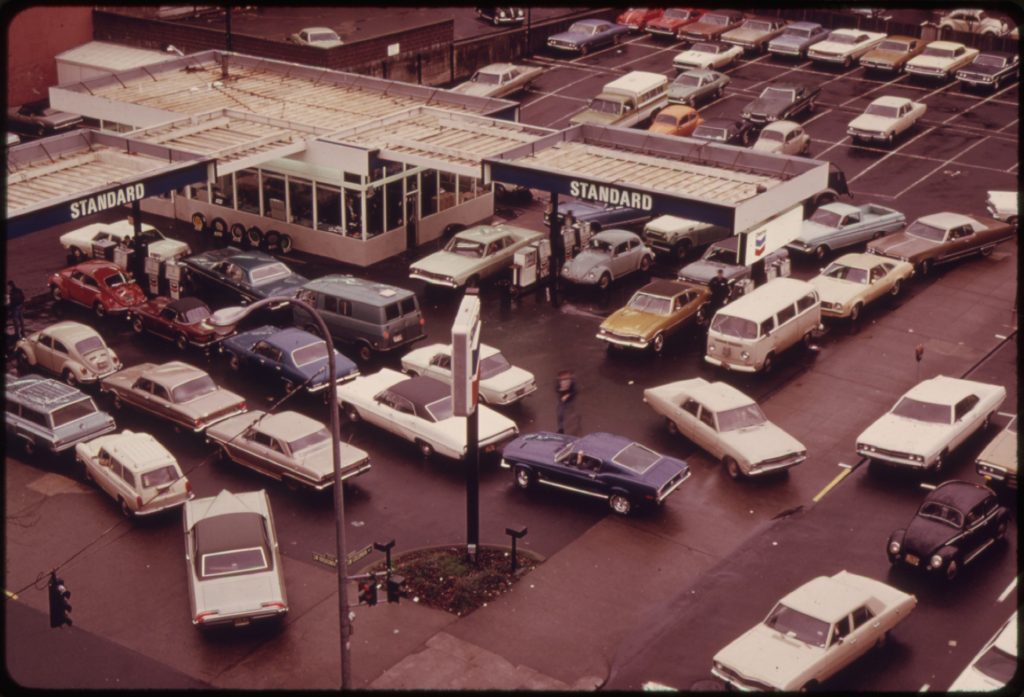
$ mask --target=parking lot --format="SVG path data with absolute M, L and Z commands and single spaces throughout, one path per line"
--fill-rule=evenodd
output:
M 687 461 L 694 474 L 662 508 L 622 519 L 603 502 L 556 490 L 520 492 L 494 457 L 484 458 L 481 475 L 481 542 L 507 545 L 506 526 L 527 525 L 530 534 L 519 544 L 544 560 L 513 592 L 462 619 L 411 603 L 358 609 L 353 642 L 354 686 L 443 689 L 447 684 L 403 684 L 393 668 L 423 652 L 427 641 L 442 632 L 569 685 L 592 676 L 612 689 L 637 689 L 649 679 L 692 690 L 713 689 L 710 656 L 766 614 L 780 595 L 813 576 L 849 569 L 917 593 L 920 605 L 887 647 L 836 679 L 835 690 L 943 690 L 1016 605 L 1017 540 L 980 559 L 948 590 L 890 573 L 885 555 L 886 534 L 908 522 L 924 493 L 916 479 L 869 472 L 854 450 L 855 437 L 917 381 L 940 373 L 1000 384 L 1008 391 L 996 424 L 955 453 L 946 476 L 975 482 L 974 456 L 1017 410 L 1017 241 L 984 258 L 970 257 L 913 283 L 901 298 L 872 306 L 857 323 L 827 322 L 812 348 L 789 351 L 771 375 L 747 376 L 715 370 L 703 360 L 705 335 L 694 329 L 670 342 L 663 354 L 610 352 L 594 336 L 601 321 L 626 302 L 645 279 L 631 275 L 605 292 L 571 287 L 554 307 L 542 290 L 506 303 L 493 283 L 482 287 L 482 339 L 537 376 L 539 390 L 521 404 L 501 409 L 524 433 L 555 428 L 554 376 L 565 367 L 576 371 L 582 432 L 617 432 Z M 121 412 L 118 427 L 150 432 L 171 448 L 200 496 L 266 488 L 273 504 L 292 607 L 282 632 L 201 635 L 190 623 L 177 515 L 135 524 L 123 521 L 111 501 L 75 475 L 69 458 L 48 461 L 11 452 L 6 456 L 7 588 L 45 621 L 46 596 L 31 590 L 35 575 L 60 563 L 74 592 L 74 632 L 136 653 L 168 669 L 154 684 L 141 675 L 122 687 L 208 686 L 259 689 L 329 688 L 338 685 L 335 575 L 312 557 L 335 549 L 332 497 L 287 489 L 246 469 L 213 461 L 210 445 L 139 413 Z M 986 191 L 1018 188 L 1019 90 L 1016 82 L 993 93 L 963 92 L 955 81 L 937 84 L 883 78 L 763 56 L 743 59 L 725 71 L 732 80 L 723 97 L 700 109 L 703 117 L 738 117 L 743 105 L 776 79 L 820 86 L 816 111 L 801 120 L 812 138 L 810 157 L 832 161 L 845 172 L 855 203 L 876 202 L 904 212 L 908 221 L 939 210 L 985 216 Z M 349 548 L 394 538 L 399 551 L 465 542 L 465 492 L 462 466 L 439 457 L 423 461 L 414 446 L 363 423 L 346 423 L 342 438 L 370 452 L 374 469 L 345 486 Z M 643 388 L 693 377 L 728 381 L 755 399 L 770 418 L 807 445 L 808 459 L 785 477 L 733 482 L 710 455 L 666 431 L 663 420 L 641 401 Z M 562 129 L 602 86 L 631 69 L 675 75 L 671 59 L 683 46 L 634 35 L 619 46 L 574 59 L 545 52 L 526 61 L 548 69 L 522 97 L 521 122 Z M 96 326 L 126 365 L 181 357 L 164 342 L 133 336 L 127 325 L 38 297 L 29 304 L 29 331 L 66 317 Z M 906 96 L 928 105 L 926 116 L 891 149 L 852 144 L 846 125 L 880 95 Z M 461 296 L 407 279 L 408 264 L 434 247 L 388 260 L 357 274 L 417 290 L 426 318 L 429 342 L 445 341 Z M 8 244 L 8 276 L 37 296 L 45 290 L 45 275 L 64 264 L 55 229 Z M 236 373 L 216 356 L 195 362 L 258 408 L 270 403 L 270 390 Z M 500 219 L 541 231 L 546 194 L 535 190 L 533 203 L 500 210 Z M 8 619 L 8 665 L 13 678 L 43 679 L 42 670 L 12 646 Z M 310 278 L 348 268 L 320 259 L 293 254 L 283 260 Z M 78 686 L 112 686 L 88 661 L 77 661 Z M 208 243 L 181 224 L 153 221 L 199 251 Z M 315 398 L 294 397 L 289 406 L 321 420 L 325 406 Z M 806 280 L 819 273 L 819 262 L 794 258 L 792 276 Z M 658 258 L 652 276 L 674 278 L 679 263 Z M 398 356 L 385 356 L 361 369 L 398 368 Z M 1014 520 L 1017 502 L 1006 497 Z

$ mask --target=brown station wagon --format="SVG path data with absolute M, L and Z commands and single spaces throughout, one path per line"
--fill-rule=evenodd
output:
M 998 243 L 1013 237 L 1014 230 L 1011 225 L 994 219 L 978 216 L 974 217 L 948 212 L 942 212 L 922 217 L 913 222 L 902 232 L 886 236 L 869 244 L 867 252 L 910 262 L 923 277 L 936 265 L 953 261 L 970 254 L 979 253 L 984 256 L 989 255 Z
M 626 305 L 611 315 L 601 325 L 596 338 L 609 343 L 609 348 L 616 346 L 644 349 L 649 346 L 656 353 L 661 353 L 667 336 L 694 322 L 703 324 L 707 320 L 705 306 L 710 297 L 710 292 L 707 287 L 686 282 L 669 280 L 656 280 L 639 289 Z

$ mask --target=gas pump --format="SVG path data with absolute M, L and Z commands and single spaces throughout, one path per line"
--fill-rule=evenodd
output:
M 181 279 L 182 273 L 181 269 L 182 265 L 178 261 L 168 259 L 164 264 L 165 273 L 168 283 L 168 294 L 173 299 L 179 299 L 181 296 Z
M 160 291 L 160 271 L 161 263 L 158 259 L 148 256 L 144 258 L 144 273 L 148 282 L 148 291 L 150 295 L 158 295 Z
M 123 271 L 131 271 L 131 265 L 136 251 L 122 244 L 118 244 L 113 250 L 112 261 L 116 265 Z
M 539 281 L 547 278 L 551 261 L 550 242 L 547 238 L 533 242 L 515 252 L 513 258 L 513 273 L 512 284 L 514 289 L 521 290 L 533 285 Z
M 769 281 L 779 277 L 787 277 L 791 275 L 791 262 L 789 258 L 787 249 L 780 250 L 781 256 L 770 263 L 766 263 L 766 268 L 765 268 L 767 280 Z

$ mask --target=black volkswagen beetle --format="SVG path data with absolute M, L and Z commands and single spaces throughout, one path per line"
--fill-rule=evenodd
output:
M 515 485 L 526 490 L 538 483 L 606 500 L 614 512 L 625 515 L 633 508 L 645 504 L 660 504 L 692 474 L 684 461 L 659 454 L 627 438 L 609 433 L 595 433 L 580 437 L 548 432 L 540 432 L 518 437 L 505 447 L 502 454 L 501 466 L 513 470 Z
M 983 485 L 955 480 L 942 483 L 929 493 L 906 529 L 896 530 L 889 538 L 887 553 L 891 564 L 901 564 L 924 569 L 932 575 L 943 574 L 948 581 L 956 577 L 960 569 L 1005 535 L 1008 525 L 1007 509 L 999 505 L 995 492 Z

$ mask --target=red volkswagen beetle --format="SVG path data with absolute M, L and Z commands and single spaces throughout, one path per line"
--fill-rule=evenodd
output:
M 90 260 L 67 268 L 52 275 L 49 280 L 50 291 L 55 301 L 68 300 L 92 309 L 101 318 L 110 313 L 120 314 L 146 301 L 146 297 L 142 289 L 135 283 L 130 274 L 125 273 L 114 263 L 98 260 Z
M 627 26 L 632 32 L 643 31 L 646 27 L 647 23 L 662 16 L 664 10 L 655 8 L 630 8 L 618 16 L 616 22 L 621 25 Z

